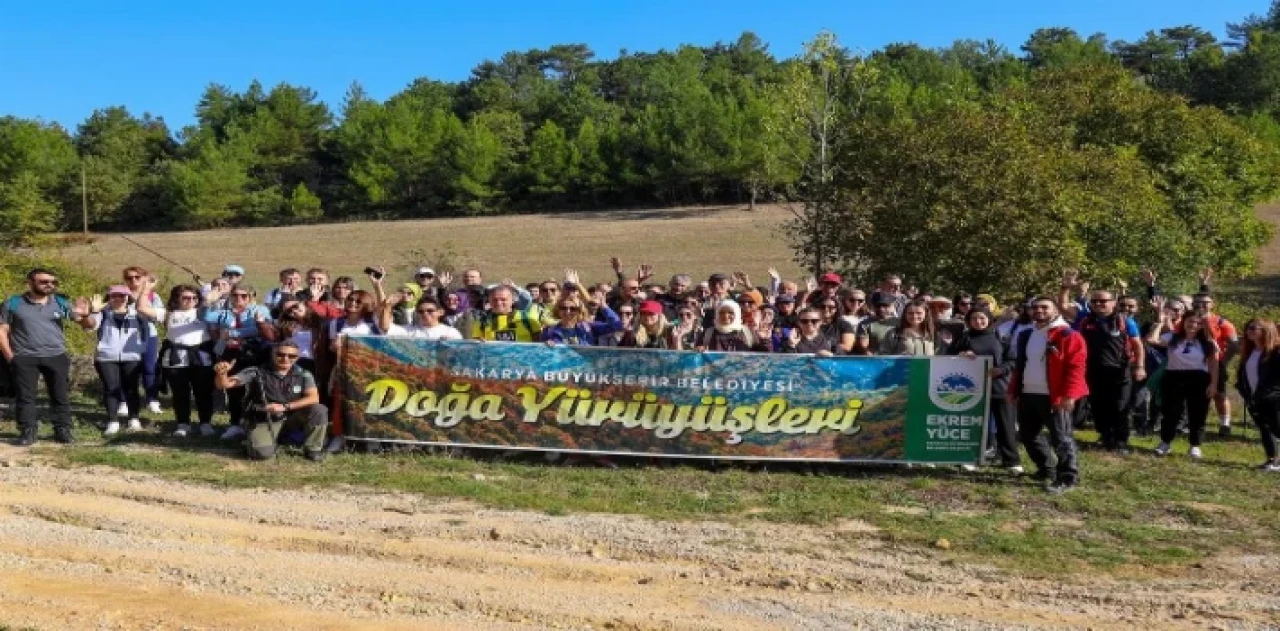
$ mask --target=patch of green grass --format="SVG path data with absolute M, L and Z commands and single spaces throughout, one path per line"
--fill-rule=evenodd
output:
M 250 464 L 214 439 L 176 439 L 151 433 L 129 435 L 104 443 L 90 430 L 81 430 L 82 444 L 73 448 L 41 447 L 41 452 L 66 467 L 99 465 L 154 474 L 169 479 L 234 488 L 346 487 L 415 493 L 428 497 L 468 499 L 490 507 L 539 511 L 554 515 L 587 512 L 639 515 L 655 519 L 753 521 L 833 526 L 842 519 L 856 519 L 878 527 L 880 532 L 833 535 L 833 546 L 856 545 L 859 538 L 872 537 L 901 546 L 932 547 L 940 538 L 951 542 L 950 555 L 982 560 L 1029 574 L 1094 571 L 1137 571 L 1185 566 L 1215 554 L 1232 551 L 1273 552 L 1280 541 L 1280 496 L 1275 477 L 1252 470 L 1262 453 L 1254 441 L 1209 442 L 1204 462 L 1190 462 L 1181 443 L 1176 456 L 1160 460 L 1150 454 L 1155 438 L 1135 439 L 1139 452 L 1126 459 L 1085 449 L 1082 455 L 1082 486 L 1061 498 L 1050 496 L 1027 479 L 990 472 L 968 474 L 950 469 L 829 467 L 816 475 L 805 468 L 771 465 L 765 471 L 736 467 L 718 470 L 673 463 L 654 466 L 627 464 L 618 469 L 548 465 L 531 456 L 518 462 L 414 453 L 338 455 L 318 466 L 287 450 L 275 460 Z M 1090 431 L 1078 433 L 1084 443 L 1096 438 Z

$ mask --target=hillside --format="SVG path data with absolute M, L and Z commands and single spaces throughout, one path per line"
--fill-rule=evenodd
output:
M 507 277 L 523 283 L 562 275 L 565 267 L 577 268 L 585 282 L 611 280 L 610 257 L 619 256 L 630 271 L 642 261 L 656 264 L 656 280 L 665 283 L 672 273 L 687 272 L 702 280 L 714 271 L 746 270 L 758 285 L 768 280 L 765 271 L 771 264 L 791 279 L 800 274 L 782 230 L 791 213 L 781 206 L 762 206 L 753 212 L 738 206 L 721 206 L 467 218 L 348 223 L 285 227 L 232 229 L 190 232 L 130 234 L 130 238 L 200 272 L 205 278 L 215 276 L 227 262 L 246 266 L 250 280 L 263 289 L 275 285 L 277 271 L 286 267 L 322 266 L 335 275 L 358 275 L 368 264 L 404 268 L 421 260 L 410 253 L 422 252 L 430 265 L 442 265 L 436 253 L 451 250 L 457 267 L 478 266 L 492 282 Z M 103 234 L 90 244 L 66 247 L 66 258 L 103 270 L 116 270 L 136 263 L 173 282 L 182 281 L 187 274 L 116 235 Z

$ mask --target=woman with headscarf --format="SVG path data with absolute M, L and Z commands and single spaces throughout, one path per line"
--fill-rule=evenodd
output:
M 947 350 L 947 354 L 972 358 L 987 357 L 991 359 L 990 379 L 991 387 L 992 434 L 1002 466 L 1016 474 L 1022 473 L 1013 416 L 1009 412 L 1006 395 L 1010 366 L 1005 366 L 1005 349 L 995 330 L 993 317 L 990 312 L 979 306 L 968 311 L 964 320 L 965 329 Z
M 733 299 L 725 299 L 716 305 L 714 313 L 714 325 L 706 330 L 696 346 L 698 351 L 735 352 L 745 352 L 750 351 L 769 352 L 768 340 L 763 340 L 751 330 L 743 326 L 740 307 Z

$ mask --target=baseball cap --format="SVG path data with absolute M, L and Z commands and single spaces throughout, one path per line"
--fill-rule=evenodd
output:
M 435 276 L 435 272 L 432 268 L 423 266 L 417 269 L 416 274 L 417 276 L 421 276 L 426 275 Z
M 223 269 L 223 275 L 234 274 L 243 276 L 245 274 L 245 270 L 242 266 L 234 264 L 227 264 Z
M 639 313 L 646 314 L 660 314 L 664 311 L 660 302 L 649 300 L 642 303 L 639 309 Z
M 775 303 L 796 303 L 796 297 L 788 294 L 778 295 L 775 299 Z
M 108 292 L 108 296 L 113 295 L 132 295 L 133 292 L 125 285 L 114 285 L 109 288 Z
M 738 295 L 737 300 L 740 303 L 749 302 L 758 307 L 764 303 L 763 297 L 758 290 L 753 289 L 748 291 L 743 292 Z
M 842 278 L 838 274 L 832 273 L 826 273 L 821 276 L 819 280 L 820 283 L 832 283 L 837 285 L 842 283 Z

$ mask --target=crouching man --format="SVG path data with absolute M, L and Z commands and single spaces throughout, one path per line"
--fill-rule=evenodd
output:
M 215 365 L 216 384 L 219 389 L 246 387 L 244 420 L 247 430 L 246 448 L 249 458 L 259 460 L 271 459 L 275 454 L 280 433 L 284 430 L 302 428 L 305 432 L 304 452 L 308 460 L 322 461 L 326 454 L 323 450 L 328 422 L 328 409 L 319 402 L 319 394 L 314 376 L 296 364 L 300 354 L 298 346 L 291 341 L 278 342 L 272 353 L 270 366 L 249 367 L 234 375 L 229 374 L 233 364 L 226 362 Z

